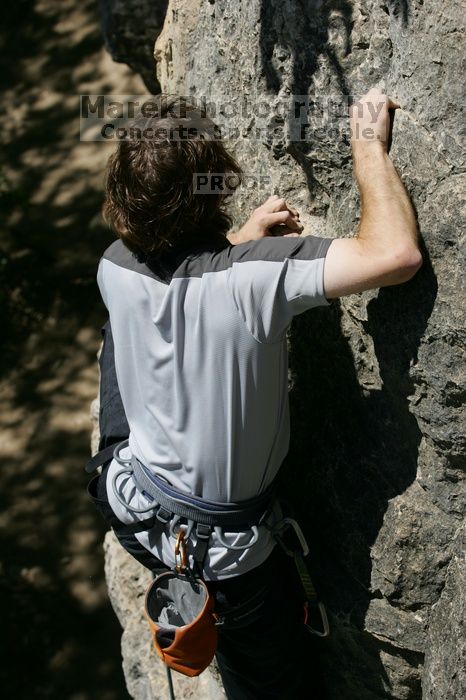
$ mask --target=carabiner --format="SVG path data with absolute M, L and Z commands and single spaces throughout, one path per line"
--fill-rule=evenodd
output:
M 310 627 L 307 623 L 307 618 L 309 607 L 307 603 L 305 604 L 306 612 L 306 616 L 305 625 L 311 634 L 321 637 L 326 637 L 330 635 L 330 628 L 326 611 L 324 604 L 318 600 L 317 605 L 319 610 L 322 624 L 323 632 L 319 631 L 314 628 Z
M 283 518 L 271 530 L 272 534 L 277 540 L 288 556 L 294 556 L 295 552 L 289 549 L 284 543 L 281 538 L 282 533 L 286 531 L 291 525 L 302 549 L 302 554 L 305 558 L 309 553 L 309 548 L 304 535 L 299 525 L 295 519 L 291 518 Z
M 177 572 L 180 573 L 187 568 L 188 564 L 188 560 L 185 539 L 185 530 L 182 528 L 180 528 L 177 537 L 175 545 L 175 560 L 176 564 L 175 567 Z M 178 564 L 178 557 L 181 560 Z

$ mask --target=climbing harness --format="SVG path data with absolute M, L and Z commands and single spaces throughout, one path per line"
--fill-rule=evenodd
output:
M 196 539 L 193 555 L 194 567 L 201 576 L 212 532 L 216 534 L 219 543 L 227 548 L 239 551 L 248 549 L 258 541 L 260 525 L 265 525 L 275 501 L 273 484 L 257 497 L 237 503 L 233 502 L 225 503 L 207 500 L 179 490 L 162 478 L 154 474 L 133 455 L 130 459 L 123 459 L 119 453 L 128 446 L 128 439 L 114 447 L 113 457 L 122 468 L 114 474 L 111 485 L 116 499 L 128 511 L 135 514 L 154 513 L 149 521 L 142 521 L 145 529 L 156 528 L 163 532 L 167 527 L 171 536 L 176 537 L 180 527 L 184 522 L 186 542 L 195 533 Z M 150 501 L 150 505 L 143 508 L 136 508 L 125 502 L 118 491 L 118 480 L 123 474 L 132 476 L 136 488 Z M 244 544 L 229 545 L 224 538 L 224 528 L 229 532 L 250 533 L 249 540 Z
M 145 613 L 149 623 L 155 651 L 168 667 L 189 676 L 199 675 L 212 661 L 217 645 L 218 628 L 239 626 L 243 620 L 260 607 L 262 591 L 258 591 L 252 598 L 224 615 L 214 612 L 214 601 L 203 578 L 203 567 L 213 531 L 221 545 L 232 550 L 245 550 L 255 545 L 259 537 L 259 527 L 264 526 L 288 555 L 293 558 L 302 584 L 306 600 L 304 622 L 310 633 L 322 637 L 329 636 L 330 630 L 324 605 L 318 599 L 304 560 L 310 552 L 301 528 L 293 517 L 282 517 L 271 524 L 270 519 L 275 516 L 277 504 L 281 514 L 285 503 L 277 498 L 274 483 L 257 497 L 245 501 L 224 503 L 207 500 L 179 490 L 163 478 L 153 473 L 133 455 L 128 459 L 122 458 L 120 452 L 129 446 L 129 441 L 125 440 L 101 451 L 88 462 L 85 469 L 89 473 L 114 458 L 120 466 L 112 478 L 111 485 L 116 499 L 128 512 L 139 515 L 151 513 L 150 517 L 128 524 L 117 524 L 120 533 L 150 530 L 155 534 L 168 531 L 175 539 L 175 566 L 173 570 L 159 575 L 150 584 L 145 597 Z M 132 476 L 135 487 L 151 504 L 140 508 L 130 506 L 118 492 L 118 482 L 122 475 Z M 248 543 L 231 545 L 225 541 L 224 532 L 249 533 Z M 310 610 L 318 610 L 320 630 L 309 623 Z M 189 565 L 187 545 L 193 535 L 192 561 L 194 566 Z

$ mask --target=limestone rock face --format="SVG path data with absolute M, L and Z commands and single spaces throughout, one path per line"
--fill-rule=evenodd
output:
M 464 628 L 466 617 L 465 595 L 466 585 L 466 573 L 464 562 L 466 547 L 466 528 L 463 526 L 455 539 L 453 556 L 450 561 L 445 581 L 445 586 L 437 603 L 433 606 L 429 630 L 425 667 L 424 682 L 425 700 L 433 700 L 439 698 L 459 698 L 466 697 L 466 679 L 464 672 L 466 665 L 466 642 Z
M 272 192 L 279 193 L 300 210 L 307 232 L 330 237 L 354 235 L 360 211 L 347 134 L 327 128 L 321 117 L 326 113 L 341 128 L 345 94 L 359 95 L 374 85 L 383 87 L 403 105 L 396 113 L 391 154 L 417 209 L 424 265 L 410 282 L 344 298 L 296 317 L 289 332 L 292 439 L 282 471 L 283 488 L 296 504 L 310 544 L 313 578 L 330 615 L 333 634 L 320 645 L 321 662 L 331 700 L 455 700 L 464 696 L 464 538 L 459 531 L 465 512 L 465 311 L 464 238 L 462 234 L 464 178 L 464 158 L 460 144 L 464 41 L 461 32 L 463 9 L 459 0 L 386 0 L 305 0 L 170 0 L 164 28 L 156 44 L 157 74 L 163 91 L 203 96 L 251 182 L 234 196 L 233 211 L 238 225 Z M 308 100 L 309 128 L 302 134 L 288 96 L 299 95 Z M 243 97 L 249 106 L 260 103 L 262 112 L 237 107 Z

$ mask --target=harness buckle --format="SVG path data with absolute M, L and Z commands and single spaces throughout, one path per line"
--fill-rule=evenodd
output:
M 205 525 L 197 522 L 196 527 L 196 534 L 197 538 L 205 540 L 209 540 L 211 535 L 212 529 L 210 525 Z
M 156 514 L 156 518 L 162 523 L 166 525 L 174 514 L 161 506 L 159 506 L 159 507 Z

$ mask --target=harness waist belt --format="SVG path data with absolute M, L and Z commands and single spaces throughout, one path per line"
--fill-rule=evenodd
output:
M 311 633 L 324 637 L 329 635 L 329 625 L 324 605 L 317 600 L 313 585 L 302 558 L 309 553 L 306 541 L 299 525 L 292 517 L 283 518 L 272 525 L 266 522 L 276 503 L 281 512 L 280 502 L 276 496 L 276 482 L 272 483 L 265 491 L 254 498 L 238 502 L 225 503 L 207 500 L 180 490 L 152 472 L 133 455 L 130 459 L 122 459 L 119 455 L 120 450 L 130 444 L 128 439 L 114 446 L 105 448 L 89 461 L 86 470 L 90 472 L 111 459 L 111 455 L 123 468 L 114 474 L 112 484 L 115 497 L 127 510 L 135 514 L 153 511 L 153 516 L 149 519 L 118 527 L 118 531 L 136 532 L 156 529 L 161 532 L 171 520 L 170 534 L 177 534 L 177 544 L 175 548 L 175 556 L 179 555 L 178 545 L 181 535 L 184 542 L 185 531 L 180 529 L 178 533 L 174 533 L 173 527 L 182 518 L 187 520 L 186 540 L 190 537 L 194 524 L 196 528 L 197 539 L 193 555 L 194 565 L 201 576 L 211 534 L 214 530 L 221 545 L 234 550 L 245 550 L 258 542 L 258 526 L 263 525 L 269 530 L 288 555 L 294 557 L 307 601 L 306 606 L 318 604 L 322 625 L 322 631 L 313 628 L 307 624 L 307 614 L 305 623 Z M 154 504 L 148 507 L 135 508 L 124 502 L 117 491 L 116 482 L 119 476 L 124 473 L 133 475 L 134 486 Z M 242 531 L 250 529 L 252 537 L 247 544 L 229 544 L 224 541 L 221 530 L 224 528 L 233 531 Z M 300 545 L 299 549 L 290 549 L 283 540 L 283 534 L 290 526 L 294 530 Z M 186 565 L 182 561 L 181 568 Z
M 275 494 L 275 484 L 273 483 L 262 493 L 255 497 L 244 501 L 223 503 L 204 499 L 180 490 L 152 472 L 133 456 L 131 460 L 131 465 L 135 484 L 141 492 L 152 499 L 163 508 L 179 516 L 203 525 L 237 528 L 243 526 L 250 526 L 259 523 L 265 514 L 270 510 Z

